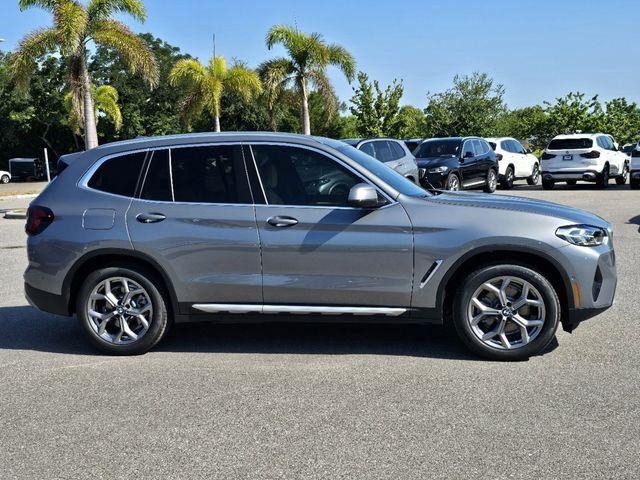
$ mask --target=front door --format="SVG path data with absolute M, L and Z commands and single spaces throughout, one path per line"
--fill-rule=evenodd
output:
M 388 199 L 386 205 L 375 209 L 352 208 L 347 204 L 348 193 L 352 186 L 365 180 L 338 160 L 318 150 L 299 146 L 260 144 L 254 144 L 247 151 L 260 178 L 260 186 L 266 199 L 265 204 L 256 206 L 256 215 L 262 248 L 263 292 L 265 305 L 316 306 L 321 307 L 333 306 L 402 307 L 410 307 L 413 270 L 413 235 L 409 218 L 401 205 Z
M 242 147 L 238 145 L 207 146 L 182 147 L 154 151 L 149 163 L 139 197 L 133 201 L 127 215 L 127 223 L 134 248 L 154 259 L 170 276 L 184 314 L 191 311 L 193 304 L 262 304 L 260 249 L 254 209 L 242 155 Z

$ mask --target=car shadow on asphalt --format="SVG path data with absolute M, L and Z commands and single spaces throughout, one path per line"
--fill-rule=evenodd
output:
M 637 215 L 637 216 L 630 218 L 628 222 L 627 222 L 628 224 L 637 225 L 639 226 L 638 231 L 639 234 L 640 232 L 640 215 Z
M 224 324 L 206 323 L 174 324 L 168 336 L 153 350 L 160 352 L 250 353 L 257 354 L 365 355 L 407 356 L 461 360 L 482 360 L 468 351 L 460 342 L 453 331 L 446 327 L 403 324 L 297 323 L 269 323 Z M 41 312 L 30 306 L 0 307 L 0 350 L 28 350 L 66 354 L 89 355 L 103 355 L 88 344 L 75 318 L 62 317 Z M 559 344 L 554 340 L 544 353 L 555 349 Z

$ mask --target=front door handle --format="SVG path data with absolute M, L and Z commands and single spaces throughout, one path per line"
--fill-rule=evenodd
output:
M 298 220 L 294 218 L 286 216 L 274 216 L 267 219 L 267 223 L 275 227 L 287 227 L 296 225 L 298 222 Z
M 166 217 L 165 215 L 158 213 L 141 213 L 136 216 L 137 221 L 144 224 L 157 223 L 163 221 Z

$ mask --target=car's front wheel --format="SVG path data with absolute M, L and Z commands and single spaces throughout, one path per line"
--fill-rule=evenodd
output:
M 461 339 L 472 351 L 484 357 L 497 360 L 522 360 L 543 352 L 554 337 L 559 322 L 561 311 L 559 298 L 551 283 L 540 273 L 530 268 L 519 265 L 495 265 L 483 267 L 467 276 L 458 290 L 454 300 L 453 321 L 457 332 Z
M 488 171 L 485 185 L 484 190 L 487 193 L 494 193 L 497 187 L 497 172 L 492 168 Z
M 1 176 L 0 181 L 2 184 L 6 184 L 9 183 L 10 179 L 9 175 L 5 175 L 7 174 Z
M 461 188 L 460 180 L 457 174 L 453 173 L 450 173 L 447 178 L 446 183 L 446 189 L 452 191 L 459 191 Z
M 158 280 L 150 273 L 138 268 L 134 269 L 126 267 L 115 266 L 96 270 L 87 276 L 77 296 L 76 309 L 77 315 L 83 329 L 91 343 L 104 352 L 117 355 L 132 355 L 145 353 L 158 343 L 166 333 L 168 325 L 168 314 L 166 304 L 160 292 Z

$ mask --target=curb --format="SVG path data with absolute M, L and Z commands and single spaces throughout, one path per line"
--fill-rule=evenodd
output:
M 10 210 L 5 213 L 4 216 L 5 219 L 26 219 L 26 211 L 20 211 L 18 210 L 14 211 Z

